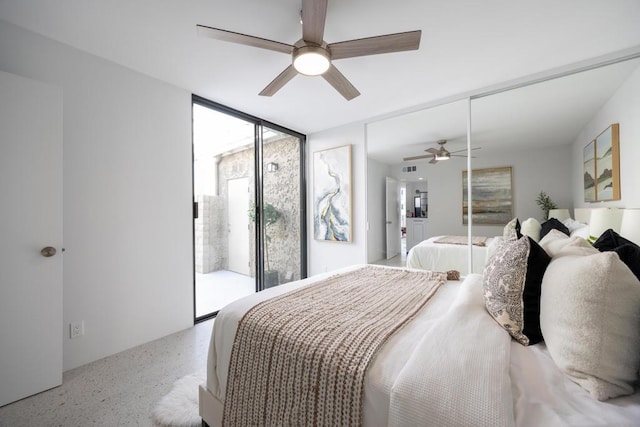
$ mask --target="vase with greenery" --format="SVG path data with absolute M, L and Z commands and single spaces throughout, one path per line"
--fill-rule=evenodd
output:
M 269 228 L 277 222 L 281 216 L 281 214 L 271 203 L 263 203 L 263 219 L 265 242 L 265 267 L 266 265 L 265 274 L 265 287 L 269 287 L 278 284 L 278 270 L 270 270 L 269 257 L 269 244 L 271 240 L 271 236 L 269 234 Z M 256 219 L 256 206 L 254 202 L 250 208 L 248 213 L 251 221 L 255 223 Z
M 543 212 L 545 222 L 548 218 L 549 212 L 552 209 L 557 209 L 557 206 L 550 198 L 545 192 L 541 191 L 537 197 L 536 202 L 539 206 Z

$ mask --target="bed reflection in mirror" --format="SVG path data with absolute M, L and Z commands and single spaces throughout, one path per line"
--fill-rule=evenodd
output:
M 462 172 L 467 166 L 467 124 L 468 100 L 463 100 L 408 113 L 367 124 L 367 219 L 368 223 L 367 246 L 367 260 L 371 263 L 402 266 L 407 266 L 409 252 L 424 242 L 440 236 L 467 236 L 467 226 L 463 224 L 461 206 L 461 182 Z M 456 246 L 464 255 L 448 266 L 464 274 L 468 273 L 467 251 L 465 243 Z M 389 182 L 395 182 L 396 190 L 391 192 L 387 187 Z M 400 254 L 388 249 L 400 246 Z

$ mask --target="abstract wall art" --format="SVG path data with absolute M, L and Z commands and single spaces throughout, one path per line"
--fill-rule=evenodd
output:
M 351 169 L 351 144 L 330 149 L 314 152 L 313 157 L 313 195 L 314 235 L 315 240 L 342 242 L 352 242 L 351 204 L 352 198 Z
M 471 183 L 472 185 L 472 219 L 474 224 L 488 224 L 503 225 L 510 221 L 513 217 L 512 188 L 512 167 L 499 167 L 497 168 L 476 169 L 472 171 Z M 463 224 L 468 224 L 467 178 L 467 170 L 463 171 Z

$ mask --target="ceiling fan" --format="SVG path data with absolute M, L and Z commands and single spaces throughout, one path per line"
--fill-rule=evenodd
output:
M 258 94 L 262 96 L 272 96 L 294 77 L 299 73 L 312 76 L 321 75 L 346 99 L 351 100 L 361 94 L 338 69 L 332 64 L 333 60 L 385 53 L 417 50 L 420 44 L 421 30 L 383 35 L 328 44 L 323 40 L 327 6 L 327 0 L 302 0 L 301 22 L 302 26 L 302 38 L 293 45 L 253 36 L 197 24 L 198 35 L 224 41 L 252 46 L 292 55 L 292 63 Z
M 451 152 L 448 151 L 444 146 L 447 142 L 447 140 L 443 139 L 436 142 L 440 145 L 440 149 L 434 148 L 430 148 L 423 150 L 429 153 L 429 154 L 422 155 L 403 158 L 403 161 L 406 161 L 422 159 L 431 158 L 430 163 L 435 164 L 439 162 L 437 161 L 447 160 L 451 157 L 467 157 L 466 155 L 458 154 L 454 154 L 465 151 L 468 149 L 463 149 Z M 472 150 L 476 150 L 480 149 L 480 147 L 470 149 Z

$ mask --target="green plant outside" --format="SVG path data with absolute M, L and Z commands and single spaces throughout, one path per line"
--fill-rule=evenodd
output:
M 267 270 L 271 270 L 270 269 L 268 254 L 268 245 L 271 240 L 271 238 L 268 233 L 269 227 L 277 222 L 281 216 L 281 213 L 273 205 L 269 203 L 265 203 L 263 206 L 263 221 L 265 229 L 265 259 Z M 256 204 L 253 202 L 248 212 L 250 220 L 255 223 L 256 219 Z

